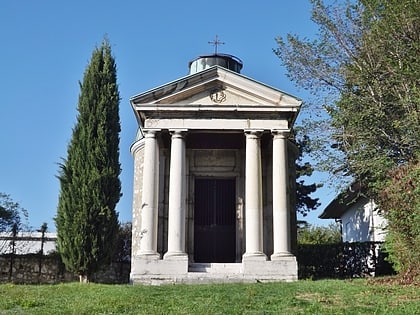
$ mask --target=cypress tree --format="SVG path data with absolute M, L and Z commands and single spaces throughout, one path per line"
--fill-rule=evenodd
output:
M 78 115 L 76 124 L 73 130 L 72 138 L 67 149 L 67 157 L 59 166 L 59 173 L 58 178 L 61 186 L 57 212 L 55 220 L 57 229 L 57 248 L 67 269 L 78 274 L 81 282 L 89 281 L 93 273 L 110 262 L 114 250 L 118 227 L 118 215 L 115 209 L 121 195 L 121 184 L 119 178 L 121 170 L 119 160 L 119 134 L 120 130 L 119 107 L 119 93 L 117 83 L 116 66 L 109 43 L 106 38 L 100 47 L 94 49 L 90 62 L 85 71 L 83 81 L 80 85 L 80 93 L 78 103 Z

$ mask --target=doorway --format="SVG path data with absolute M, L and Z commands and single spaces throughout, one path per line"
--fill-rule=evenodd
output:
M 198 263 L 211 263 L 215 262 L 224 263 L 231 263 L 235 262 L 236 252 L 236 183 L 235 179 L 216 179 L 203 178 L 199 179 L 195 179 L 194 231 L 194 261 Z

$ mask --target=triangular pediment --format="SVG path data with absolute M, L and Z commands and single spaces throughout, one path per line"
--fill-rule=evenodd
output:
M 183 105 L 205 105 L 209 106 L 228 105 L 233 105 L 237 106 L 246 105 L 285 106 L 299 107 L 302 104 L 300 100 L 284 92 L 239 74 L 223 68 L 216 66 L 211 68 L 166 84 L 157 88 L 138 95 L 131 99 L 132 104 L 138 106 L 142 104 L 156 105 L 160 104 Z

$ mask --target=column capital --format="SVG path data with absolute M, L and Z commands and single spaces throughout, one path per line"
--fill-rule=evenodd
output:
M 185 135 L 188 131 L 188 129 L 169 129 L 169 131 L 172 137 L 184 137 Z
M 153 138 L 155 137 L 157 133 L 161 131 L 161 129 L 145 128 L 147 129 L 142 129 L 142 132 L 145 138 Z
M 264 130 L 260 129 L 244 129 L 244 132 L 247 137 L 252 138 L 260 138 Z
M 289 129 L 283 130 L 276 129 L 272 129 L 271 132 L 273 136 L 273 137 L 278 138 L 288 138 L 289 134 L 290 134 L 290 130 Z

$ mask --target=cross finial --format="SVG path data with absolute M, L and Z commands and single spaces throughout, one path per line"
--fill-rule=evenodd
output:
M 219 45 L 223 45 L 226 43 L 221 41 L 220 41 L 218 37 L 218 35 L 216 35 L 215 38 L 215 40 L 207 42 L 211 45 L 215 46 L 215 54 L 217 54 L 218 47 Z

